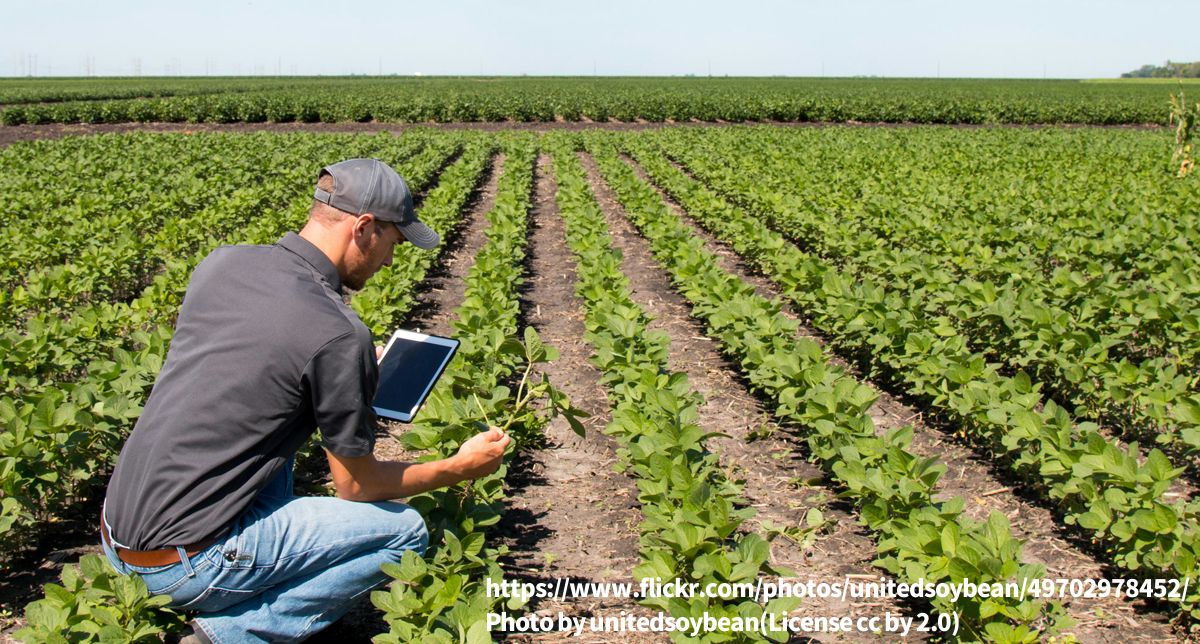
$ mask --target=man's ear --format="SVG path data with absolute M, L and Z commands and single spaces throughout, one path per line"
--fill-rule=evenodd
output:
M 353 230 L 353 235 L 356 240 L 361 240 L 370 230 L 374 222 L 374 216 L 368 213 L 358 216 L 355 220 Z

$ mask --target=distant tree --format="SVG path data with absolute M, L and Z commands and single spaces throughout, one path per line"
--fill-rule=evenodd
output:
M 1200 62 L 1192 62 L 1188 63 L 1168 61 L 1161 66 L 1145 65 L 1134 71 L 1121 74 L 1121 78 L 1200 78 Z
M 1135 71 L 1124 73 L 1120 76 L 1123 78 L 1148 78 L 1153 76 L 1154 72 L 1157 68 L 1153 65 L 1143 65 L 1142 67 Z

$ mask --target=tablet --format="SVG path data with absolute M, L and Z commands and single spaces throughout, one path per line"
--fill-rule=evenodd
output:
M 374 410 L 380 416 L 404 422 L 410 422 L 449 363 L 459 345 L 459 340 L 398 329 L 390 339 L 379 361 L 379 384 L 373 403 Z

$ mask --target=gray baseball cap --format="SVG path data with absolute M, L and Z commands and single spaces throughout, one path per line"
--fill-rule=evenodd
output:
M 416 218 L 411 192 L 405 181 L 387 164 L 377 159 L 367 158 L 355 158 L 324 167 L 317 177 L 330 173 L 334 183 L 332 193 L 316 187 L 314 198 L 335 208 L 356 215 L 370 213 L 380 220 L 394 223 L 408 240 L 421 249 L 433 249 L 439 242 L 438 234 Z

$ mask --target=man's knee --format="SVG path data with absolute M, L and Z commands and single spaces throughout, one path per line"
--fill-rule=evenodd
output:
M 421 516 L 413 510 L 418 520 L 416 527 L 416 545 L 412 549 L 422 556 L 426 551 L 429 544 L 430 535 L 426 524 Z
M 424 519 L 416 510 L 409 506 L 398 502 L 385 502 L 387 508 L 394 513 L 395 520 L 392 530 L 394 538 L 389 544 L 388 549 L 394 551 L 397 562 L 403 555 L 403 551 L 412 550 L 419 554 L 423 555 L 428 547 L 430 535 Z

